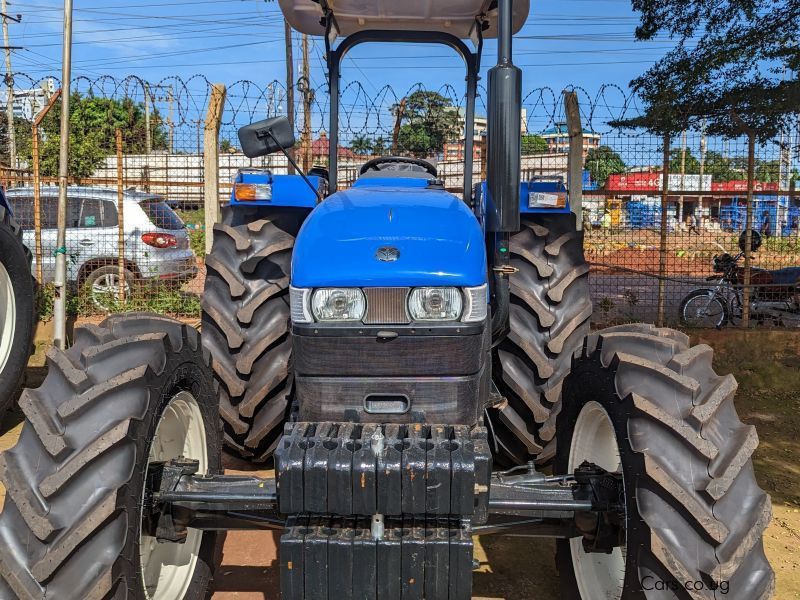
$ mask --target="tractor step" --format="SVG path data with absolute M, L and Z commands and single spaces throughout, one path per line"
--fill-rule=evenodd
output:
M 469 526 L 458 521 L 422 519 L 387 519 L 384 536 L 376 540 L 372 535 L 370 518 L 354 519 L 311 517 L 290 517 L 280 541 L 281 591 L 284 600 L 345 600 L 368 598 L 378 600 L 433 599 L 470 600 L 473 563 L 473 545 Z
M 483 523 L 487 519 L 491 458 L 486 429 L 481 427 L 412 424 L 406 425 L 389 424 L 321 423 L 288 423 L 276 452 L 276 475 L 279 491 L 279 511 L 285 514 L 317 514 L 347 516 L 368 516 L 469 517 L 473 523 Z

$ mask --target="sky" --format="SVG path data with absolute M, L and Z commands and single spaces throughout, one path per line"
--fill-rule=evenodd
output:
M 251 80 L 262 86 L 275 79 L 285 79 L 283 23 L 277 3 L 254 0 L 198 0 L 191 2 L 176 0 L 75 0 L 73 76 L 97 77 L 108 74 L 120 77 L 132 74 L 153 82 L 174 74 L 186 79 L 198 73 L 213 81 L 229 83 L 242 79 Z M 639 19 L 627 0 L 580 0 L 534 1 L 525 26 L 515 37 L 514 60 L 523 70 L 523 95 L 540 86 L 558 90 L 570 85 L 579 86 L 593 96 L 605 83 L 624 87 L 674 45 L 668 38 L 645 43 L 634 41 L 634 29 Z M 343 66 L 343 83 L 360 80 L 366 94 L 375 94 L 388 83 L 400 94 L 418 82 L 430 90 L 450 84 L 463 94 L 463 67 L 459 58 L 444 46 L 372 45 L 354 48 Z M 63 4 L 49 0 L 10 0 L 8 12 L 22 15 L 22 24 L 9 23 L 10 45 L 24 47 L 12 54 L 12 70 L 35 78 L 60 74 Z M 322 40 L 312 39 L 312 82 L 318 86 L 324 82 Z M 494 63 L 495 44 L 488 40 L 484 49 L 483 72 Z M 299 58 L 299 35 L 295 34 L 295 56 Z

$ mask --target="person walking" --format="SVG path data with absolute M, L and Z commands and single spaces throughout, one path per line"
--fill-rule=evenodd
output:
M 701 235 L 697 226 L 697 217 L 692 214 L 688 214 L 686 218 L 686 223 L 688 231 L 688 235 L 691 236 L 692 232 L 699 236 Z
M 771 221 L 770 216 L 768 211 L 764 211 L 762 214 L 762 220 L 761 233 L 762 237 L 769 237 L 771 234 Z

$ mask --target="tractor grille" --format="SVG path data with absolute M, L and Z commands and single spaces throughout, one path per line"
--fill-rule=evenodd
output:
M 406 307 L 406 301 L 410 288 L 404 287 L 375 287 L 371 288 L 363 288 L 367 301 L 367 310 L 364 320 L 364 324 L 405 324 L 410 322 Z

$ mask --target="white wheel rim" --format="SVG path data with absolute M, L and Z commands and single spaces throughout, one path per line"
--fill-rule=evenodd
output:
M 108 308 L 104 299 L 118 300 L 120 288 L 119 277 L 117 274 L 106 274 L 99 277 L 92 284 L 92 297 L 94 302 L 99 308 L 106 309 Z M 126 278 L 125 285 L 125 289 L 126 297 L 130 292 L 130 286 Z
M 153 537 L 140 533 L 139 551 L 142 576 L 146 597 L 150 600 L 180 600 L 185 597 L 195 572 L 203 536 L 203 531 L 189 528 L 185 543 L 160 543 Z M 208 458 L 205 429 L 201 412 L 196 400 L 189 392 L 181 391 L 171 399 L 161 416 L 149 452 L 148 462 L 168 461 L 181 456 L 199 461 L 199 474 L 208 474 Z
M 585 461 L 591 462 L 611 473 L 621 473 L 621 459 L 617 439 L 611 419 L 606 411 L 598 402 L 590 401 L 582 408 L 577 420 L 573 434 L 569 457 L 568 472 L 571 473 Z M 616 547 L 610 554 L 586 552 L 583 547 L 583 537 L 569 539 L 572 560 L 577 586 L 582 600 L 617 600 L 621 599 L 625 572 L 625 547 Z
M 16 320 L 16 301 L 13 287 L 10 276 L 2 263 L 0 263 L 0 374 L 4 370 L 10 356 L 15 334 Z

